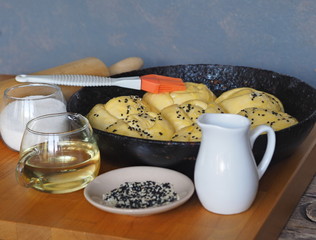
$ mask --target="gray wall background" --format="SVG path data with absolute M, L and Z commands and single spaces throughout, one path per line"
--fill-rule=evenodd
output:
M 0 74 L 15 74 L 35 72 L 71 61 L 91 56 L 101 58 L 108 66 L 126 57 L 137 56 L 142 57 L 145 62 L 145 67 L 193 63 L 211 63 L 239 65 L 262 68 L 297 77 L 316 88 L 316 0 L 310 0 L 52 0 L 0 0 Z

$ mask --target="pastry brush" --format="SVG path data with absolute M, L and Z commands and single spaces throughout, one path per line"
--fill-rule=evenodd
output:
M 14 78 L 19 82 L 43 83 L 60 85 L 73 86 L 91 87 L 96 86 L 115 86 L 133 89 L 142 90 L 153 93 L 159 93 L 177 91 L 181 91 L 186 89 L 185 85 L 181 78 L 176 78 L 152 74 L 147 75 L 117 78 L 99 76 L 85 75 L 19 75 Z

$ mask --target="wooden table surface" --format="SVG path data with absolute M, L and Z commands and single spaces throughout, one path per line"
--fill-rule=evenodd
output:
M 315 175 L 312 181 L 300 200 L 292 214 L 289 220 L 279 236 L 279 240 L 287 240 L 291 239 L 295 240 L 300 239 L 316 239 L 316 222 L 312 221 L 307 217 L 306 212 L 306 208 L 311 204 L 316 202 L 316 177 Z
M 48 194 L 25 188 L 18 185 L 15 179 L 15 167 L 18 160 L 18 153 L 11 150 L 0 140 L 0 239 L 50 239 L 55 240 L 70 239 L 83 239 L 87 240 L 102 239 L 214 239 L 291 239 L 293 228 L 285 224 L 291 224 L 292 218 L 297 218 L 295 211 L 290 220 L 288 220 L 298 203 L 302 201 L 306 204 L 306 199 L 301 198 L 310 183 L 315 173 L 316 165 L 316 126 L 311 133 L 291 157 L 281 162 L 271 165 L 261 180 L 256 200 L 249 210 L 240 214 L 225 216 L 214 214 L 207 211 L 202 207 L 196 195 L 183 205 L 166 213 L 143 217 L 137 217 L 118 215 L 104 212 L 92 206 L 84 199 L 83 190 L 66 194 Z M 115 165 L 106 159 L 102 159 L 102 172 L 115 168 Z

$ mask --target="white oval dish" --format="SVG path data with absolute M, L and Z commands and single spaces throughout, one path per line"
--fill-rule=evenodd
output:
M 144 166 L 136 166 L 132 167 L 129 167 L 113 170 L 100 175 L 87 185 L 84 191 L 84 196 L 89 203 L 98 208 L 105 211 L 118 214 L 138 216 L 143 216 L 155 214 L 167 211 L 175 208 L 183 204 L 191 197 L 194 192 L 194 185 L 191 179 L 179 172 L 165 168 Z M 125 182 L 147 181 L 150 180 L 159 183 L 164 183 L 168 182 L 172 184 L 174 190 L 179 196 L 179 200 L 165 205 L 153 207 L 137 209 L 125 209 L 108 206 L 102 198 L 102 195 L 118 187 Z

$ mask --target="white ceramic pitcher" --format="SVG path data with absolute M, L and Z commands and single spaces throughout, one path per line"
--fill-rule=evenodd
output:
M 202 130 L 202 139 L 196 162 L 194 176 L 195 186 L 198 197 L 203 206 L 209 211 L 220 214 L 234 214 L 242 212 L 248 209 L 251 205 L 255 198 L 257 193 L 259 180 L 267 169 L 273 155 L 275 146 L 275 133 L 271 127 L 264 125 L 259 126 L 250 131 L 250 121 L 245 117 L 234 114 L 218 114 L 208 113 L 200 116 L 197 122 Z M 257 165 L 253 156 L 252 149 L 254 143 L 257 137 L 266 131 L 268 139 L 266 151 L 259 165 Z

